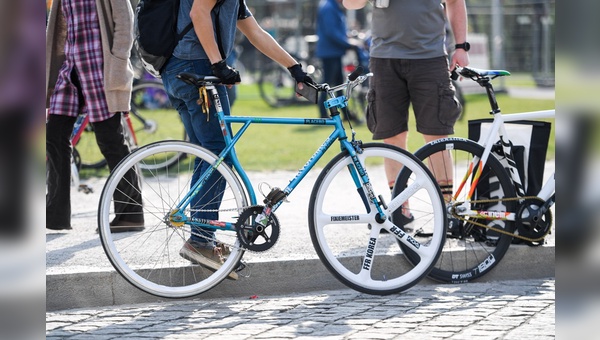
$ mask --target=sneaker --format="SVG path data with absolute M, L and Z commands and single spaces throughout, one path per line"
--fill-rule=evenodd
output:
M 231 252 L 230 248 L 221 243 L 217 246 L 212 247 L 200 245 L 189 239 L 188 239 L 180 250 L 179 253 L 181 257 L 195 264 L 198 264 L 206 268 L 216 271 L 221 267 L 225 260 L 224 255 L 229 255 Z M 238 274 L 234 272 L 231 272 L 228 277 L 235 280 L 238 280 Z

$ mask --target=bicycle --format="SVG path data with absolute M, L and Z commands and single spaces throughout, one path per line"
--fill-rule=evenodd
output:
M 482 70 L 465 67 L 457 70 L 462 76 L 473 80 L 486 89 L 490 104 L 493 121 L 486 137 L 477 142 L 468 139 L 452 137 L 430 142 L 415 152 L 415 156 L 428 164 L 446 196 L 446 206 L 450 223 L 443 252 L 429 275 L 431 279 L 451 283 L 463 283 L 479 278 L 492 270 L 503 258 L 514 237 L 530 242 L 539 242 L 550 232 L 552 221 L 551 208 L 555 202 L 554 173 L 536 196 L 527 196 L 516 164 L 511 152 L 512 144 L 508 137 L 504 123 L 525 120 L 537 120 L 554 117 L 554 110 L 509 114 L 502 114 L 497 102 L 491 80 L 498 77 L 510 75 L 506 70 Z M 419 262 L 410 249 L 401 244 L 408 259 L 413 263 Z M 403 186 L 405 173 L 400 173 L 394 191 L 398 193 Z M 417 240 L 428 235 L 416 227 L 411 234 Z M 452 174 L 445 173 L 447 168 L 452 168 Z M 444 166 L 449 161 L 453 162 L 450 167 Z M 444 165 L 438 164 L 443 158 Z M 495 144 L 498 139 L 502 144 Z
M 242 257 L 246 251 L 263 252 L 274 246 L 280 234 L 280 226 L 275 212 L 325 153 L 337 140 L 342 151 L 328 163 L 317 178 L 310 197 L 308 220 L 311 240 L 320 259 L 334 276 L 349 287 L 365 293 L 383 295 L 403 291 L 418 283 L 429 271 L 437 259 L 445 239 L 446 214 L 441 192 L 428 169 L 409 152 L 390 145 L 379 143 L 363 143 L 355 138 L 355 130 L 348 139 L 338 110 L 345 108 L 351 89 L 372 75 L 350 74 L 346 83 L 331 87 L 327 84 L 315 85 L 316 91 L 326 91 L 331 98 L 325 103 L 332 117 L 318 119 L 271 117 L 225 116 L 215 87 L 220 81 L 215 77 L 180 74 L 180 79 L 206 90 L 217 112 L 214 119 L 219 120 L 227 147 L 218 155 L 186 141 L 164 141 L 140 147 L 121 162 L 108 178 L 100 199 L 98 214 L 99 231 L 102 245 L 115 270 L 134 286 L 152 295 L 171 298 L 187 297 L 207 291 L 226 278 L 237 279 L 246 272 Z M 332 129 L 331 133 L 283 190 L 273 186 L 263 200 L 264 205 L 258 205 L 255 189 L 236 154 L 235 147 L 251 124 L 279 124 L 320 126 Z M 126 173 L 138 170 L 145 160 L 159 154 L 174 151 L 184 152 L 207 164 L 206 171 L 195 173 L 194 161 L 185 165 L 180 163 L 161 171 L 149 171 L 143 178 L 142 202 L 146 231 L 127 235 L 111 235 L 109 223 L 113 215 L 113 194 Z M 215 231 L 215 240 L 232 249 L 222 266 L 216 272 L 181 258 L 178 251 L 191 234 L 191 227 L 209 228 Z M 431 232 L 426 242 L 417 242 L 390 221 L 391 213 L 409 199 L 414 203 L 415 222 Z M 221 203 L 206 209 L 219 215 L 217 219 L 202 219 L 191 217 L 192 212 L 202 211 L 203 207 L 190 208 L 193 197 L 211 189 L 202 187 L 210 176 L 217 176 L 219 189 L 212 197 L 221 196 Z M 400 162 L 412 170 L 406 190 L 392 200 L 382 163 L 386 160 Z M 401 266 L 400 249 L 394 239 L 411 248 L 423 259 L 415 266 Z M 242 125 L 234 135 L 231 125 L 235 123 Z M 334 91 L 346 89 L 346 95 L 335 96 Z M 257 189 L 262 190 L 271 185 L 262 183 Z M 385 228 L 390 234 L 380 235 Z M 343 240 L 339 236 L 348 234 Z
M 142 78 L 135 80 L 132 90 L 131 107 L 128 120 L 130 134 L 135 141 L 132 146 L 143 145 L 162 140 L 187 138 L 185 130 L 177 112 L 170 104 L 168 97 L 160 80 Z M 99 169 L 106 166 L 106 161 L 99 150 L 95 140 L 93 126 L 85 124 L 84 135 L 73 143 L 80 152 L 80 168 L 87 169 Z M 151 166 L 159 168 L 169 166 L 186 155 L 178 154 L 167 155 L 161 160 Z

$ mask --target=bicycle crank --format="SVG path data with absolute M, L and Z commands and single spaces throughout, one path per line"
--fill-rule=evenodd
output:
M 264 207 L 259 205 L 246 208 L 240 215 L 236 227 L 237 237 L 242 248 L 250 251 L 261 252 L 268 250 L 277 242 L 280 232 L 280 227 L 277 217 L 272 213 L 268 216 L 268 220 L 258 223 L 257 218 L 263 211 Z
M 487 221 L 496 219 L 488 216 L 478 217 L 473 218 L 469 216 L 466 217 L 457 212 L 457 208 L 465 202 L 455 202 L 450 209 L 452 217 L 464 222 L 503 234 L 509 235 L 516 238 L 533 243 L 541 241 L 551 230 L 552 219 L 551 212 L 548 210 L 541 215 L 543 216 L 531 215 L 533 223 L 533 216 L 537 217 L 533 226 L 529 225 L 524 229 L 523 222 L 529 223 L 531 222 L 523 219 L 524 213 L 527 210 L 531 210 L 532 202 L 537 202 L 540 207 L 544 202 L 535 196 L 517 197 L 499 199 L 479 200 L 470 201 L 471 205 L 495 203 L 505 201 L 523 200 L 523 204 L 520 204 L 516 220 L 516 229 L 517 233 L 506 231 L 477 221 Z M 528 233 L 521 234 L 518 229 L 523 229 Z M 497 219 L 503 220 L 502 216 Z M 531 232 L 532 228 L 535 232 Z
M 552 214 L 550 209 L 543 209 L 544 201 L 538 198 L 534 199 L 528 199 L 521 203 L 517 214 L 516 225 L 516 229 L 519 235 L 533 239 L 543 238 L 550 232 L 550 228 L 552 224 Z

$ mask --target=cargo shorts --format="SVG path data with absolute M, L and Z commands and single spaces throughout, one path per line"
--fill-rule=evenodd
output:
M 449 135 L 454 133 L 454 125 L 461 113 L 462 108 L 458 100 L 455 96 L 455 90 L 450 79 L 448 68 L 448 62 L 445 56 L 428 59 L 398 59 L 370 58 L 370 69 L 374 75 L 370 82 L 370 86 L 367 98 L 368 103 L 366 115 L 368 128 L 373 134 L 373 139 L 383 139 L 392 137 L 408 130 L 409 108 L 411 103 L 415 114 L 417 132 L 428 135 Z

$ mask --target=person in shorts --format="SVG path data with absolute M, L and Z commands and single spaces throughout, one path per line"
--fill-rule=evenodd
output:
M 466 67 L 469 63 L 467 33 L 467 16 L 465 0 L 446 0 L 445 5 L 439 0 L 374 0 L 372 14 L 372 42 L 370 50 L 370 70 L 374 73 L 368 94 L 367 125 L 374 139 L 382 139 L 386 143 L 407 149 L 409 110 L 411 104 L 415 115 L 417 131 L 423 135 L 425 142 L 447 137 L 454 132 L 454 125 L 460 115 L 462 108 L 455 96 L 455 90 L 451 82 L 450 73 L 457 66 Z M 449 62 L 445 45 L 446 27 L 446 19 L 448 19 L 456 44 L 456 50 Z M 452 169 L 448 165 L 445 178 L 436 178 L 446 198 L 452 193 Z M 386 173 L 390 188 L 394 186 L 396 175 L 403 165 L 385 163 Z M 450 159 L 450 153 L 432 157 L 430 167 L 445 167 Z M 343 0 L 344 6 L 349 9 L 363 8 L 368 0 Z M 409 211 L 404 211 L 405 225 L 414 219 Z

